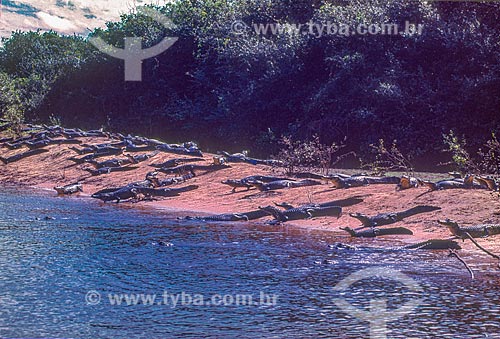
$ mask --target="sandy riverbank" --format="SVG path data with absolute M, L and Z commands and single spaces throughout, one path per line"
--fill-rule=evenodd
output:
M 438 219 L 451 218 L 464 225 L 471 225 L 483 223 L 500 223 L 500 199 L 491 192 L 484 190 L 451 190 L 437 191 L 422 195 L 428 189 L 418 188 L 397 192 L 394 185 L 376 185 L 340 190 L 332 188 L 330 184 L 265 192 L 254 190 L 239 189 L 233 194 L 230 187 L 220 182 L 226 179 L 240 179 L 246 176 L 261 174 L 274 174 L 267 165 L 231 164 L 231 168 L 205 174 L 201 172 L 194 178 L 185 183 L 172 186 L 198 185 L 199 189 L 182 194 L 180 197 L 134 203 L 123 202 L 134 207 L 159 209 L 161 213 L 181 215 L 204 215 L 247 211 L 276 202 L 287 202 L 297 206 L 311 202 L 319 203 L 356 196 L 364 196 L 364 203 L 344 208 L 343 216 L 339 218 L 320 218 L 286 223 L 287 227 L 294 226 L 311 230 L 328 231 L 340 241 L 350 241 L 349 236 L 340 227 L 360 227 L 359 221 L 349 216 L 349 213 L 356 212 L 372 215 L 380 213 L 401 211 L 419 205 L 429 205 L 441 207 L 439 211 L 417 215 L 393 225 L 407 227 L 414 232 L 414 236 L 386 236 L 382 241 L 412 243 L 427 239 L 448 238 L 451 233 L 437 223 Z M 161 153 L 149 160 L 139 164 L 140 168 L 129 172 L 114 173 L 93 177 L 83 168 L 90 168 L 89 164 L 75 165 L 69 158 L 77 154 L 66 145 L 47 147 L 49 152 L 6 165 L 0 163 L 0 183 L 7 184 L 24 185 L 51 190 L 53 187 L 79 181 L 83 184 L 84 192 L 80 195 L 87 196 L 103 188 L 119 187 L 132 182 L 143 180 L 148 172 L 154 169 L 148 165 L 180 157 L 178 155 Z M 500 243 L 497 238 L 481 239 L 481 244 L 500 253 Z M 95 144 L 110 141 L 104 138 L 83 138 L 84 143 Z M 25 149 L 12 151 L 2 147 L 0 155 L 6 157 L 25 151 Z M 380 239 L 356 239 L 356 243 L 380 243 Z M 205 154 L 206 165 L 213 163 L 213 154 Z M 260 224 L 272 219 L 268 218 L 259 220 Z M 472 245 L 466 244 L 464 249 L 473 249 Z M 100 161 L 113 158 L 99 158 Z M 77 197 L 66 197 L 71 200 Z M 166 174 L 160 178 L 168 178 Z

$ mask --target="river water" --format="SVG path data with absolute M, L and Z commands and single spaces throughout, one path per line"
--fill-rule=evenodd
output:
M 329 235 L 290 228 L 240 224 L 223 225 L 178 221 L 172 216 L 135 211 L 112 204 L 107 205 L 83 199 L 49 197 L 36 192 L 23 193 L 3 188 L 0 192 L 0 338 L 348 338 L 369 338 L 371 328 L 375 337 L 402 338 L 500 338 L 500 276 L 492 263 L 472 265 L 477 277 L 474 282 L 460 263 L 449 258 L 442 252 L 390 252 L 341 250 L 330 246 L 334 241 Z M 339 299 L 366 313 L 354 312 L 336 303 Z M 337 289 L 336 284 L 351 277 L 349 286 Z M 387 273 L 387 277 L 369 277 L 377 270 Z M 400 307 L 416 302 L 406 313 L 399 312 Z M 367 268 L 361 279 L 351 275 Z

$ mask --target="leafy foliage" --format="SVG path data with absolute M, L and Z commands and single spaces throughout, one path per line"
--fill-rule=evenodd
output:
M 497 137 L 495 133 L 492 133 L 491 137 L 492 138 L 485 143 L 484 147 L 479 150 L 478 155 L 479 156 L 481 169 L 483 173 L 495 175 L 498 179 L 500 176 L 500 142 Z
M 404 171 L 407 176 L 411 177 L 414 173 L 414 168 L 409 157 L 404 155 L 398 148 L 396 139 L 393 141 L 389 148 L 387 147 L 384 140 L 380 139 L 378 144 L 374 145 L 370 145 L 375 156 L 375 160 L 364 165 L 361 167 L 368 168 L 373 172 L 380 175 L 384 174 L 390 171 Z
M 500 24 L 500 2 L 431 2 L 407 0 L 313 0 L 253 1 L 233 0 L 178 0 L 157 8 L 178 26 L 169 30 L 139 13 L 124 14 L 121 19 L 93 32 L 115 46 L 122 47 L 125 36 L 141 36 L 145 47 L 154 45 L 165 36 L 179 36 L 179 41 L 165 53 L 143 62 L 143 82 L 125 83 L 123 77 L 123 61 L 101 54 L 83 38 L 38 32 L 14 33 L 0 50 L 0 110 L 8 119 L 47 122 L 51 116 L 57 116 L 65 126 L 100 128 L 160 137 L 173 142 L 192 138 L 206 149 L 251 149 L 255 155 L 270 155 L 278 148 L 279 135 L 290 135 L 294 141 L 311 140 L 315 134 L 323 145 L 340 144 L 347 135 L 346 149 L 368 158 L 373 155 L 370 146 L 381 140 L 399 140 L 398 150 L 422 169 L 434 167 L 441 155 L 442 135 L 452 130 L 468 139 L 467 147 L 476 152 L 490 135 L 500 127 Z M 375 35 L 295 34 L 292 30 L 278 34 L 258 34 L 249 29 L 241 34 L 233 34 L 230 27 L 235 20 L 242 20 L 250 27 L 255 24 L 289 23 L 304 24 L 308 22 L 343 24 L 352 27 L 361 24 L 396 23 L 404 27 L 406 21 L 425 25 L 422 33 L 393 36 Z
M 281 138 L 280 143 L 281 149 L 276 158 L 281 161 L 282 165 L 285 169 L 285 174 L 289 175 L 301 171 L 306 171 L 315 168 L 321 168 L 324 175 L 327 175 L 329 170 L 341 157 L 335 158 L 335 155 L 344 147 L 334 143 L 330 145 L 325 145 L 321 143 L 319 137 L 315 135 L 311 140 L 305 141 L 293 141 L 290 137 L 284 136 Z
M 460 139 L 452 130 L 447 134 L 443 134 L 443 140 L 448 149 L 452 156 L 452 164 L 455 164 L 457 170 L 464 174 L 476 173 L 480 173 L 479 167 L 466 149 L 467 144 L 465 139 Z

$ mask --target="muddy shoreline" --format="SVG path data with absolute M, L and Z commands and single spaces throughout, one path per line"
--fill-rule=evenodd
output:
M 239 189 L 233 194 L 230 187 L 220 182 L 227 179 L 239 179 L 252 175 L 276 175 L 269 166 L 240 163 L 230 163 L 230 168 L 214 172 L 199 173 L 187 182 L 169 186 L 174 188 L 190 185 L 198 185 L 199 189 L 184 193 L 179 197 L 134 203 L 126 202 L 119 204 L 128 208 L 165 214 L 170 218 L 240 212 L 254 210 L 261 206 L 271 205 L 275 202 L 286 202 L 296 206 L 311 203 L 320 203 L 362 195 L 364 202 L 344 208 L 342 216 L 338 219 L 333 217 L 322 217 L 309 220 L 292 221 L 279 226 L 272 226 L 278 229 L 298 228 L 312 232 L 327 232 L 334 241 L 366 246 L 396 246 L 400 244 L 409 244 L 431 239 L 446 239 L 450 237 L 448 229 L 438 224 L 437 219 L 451 218 L 464 225 L 471 225 L 485 223 L 500 223 L 500 199 L 491 192 L 484 190 L 470 190 L 458 189 L 438 191 L 426 193 L 427 188 L 415 188 L 397 192 L 395 185 L 388 184 L 367 186 L 347 189 L 336 189 L 326 182 L 321 185 L 266 192 L 261 192 L 255 189 Z M 138 169 L 128 172 L 120 172 L 97 176 L 92 176 L 85 170 L 90 164 L 77 164 L 67 159 L 76 155 L 67 145 L 54 145 L 46 147 L 48 152 L 5 165 L 0 163 L 0 184 L 22 188 L 29 187 L 42 190 L 49 194 L 57 195 L 53 187 L 80 181 L 83 185 L 84 192 L 78 195 L 89 200 L 91 194 L 101 189 L 112 187 L 119 187 L 129 183 L 144 180 L 146 174 L 155 169 L 149 165 L 180 157 L 174 154 L 161 153 L 150 159 L 137 165 Z M 420 205 L 428 205 L 440 207 L 439 211 L 415 215 L 395 224 L 394 227 L 405 227 L 413 231 L 414 235 L 394 235 L 377 238 L 351 238 L 341 227 L 357 228 L 361 225 L 358 220 L 349 216 L 349 213 L 363 213 L 369 215 L 381 213 L 402 211 Z M 492 237 L 487 239 L 481 239 L 481 244 L 496 253 L 500 253 L 500 242 L 498 238 Z M 82 142 L 93 144 L 109 142 L 109 138 L 82 138 Z M 11 156 L 23 151 L 1 148 L 0 156 Z M 213 154 L 204 154 L 202 165 L 209 165 L 213 163 Z M 459 242 L 465 251 L 477 251 L 472 244 Z M 271 218 L 248 222 L 253 225 L 265 225 Z M 111 156 L 98 159 L 102 161 L 114 158 Z M 436 174 L 426 174 L 431 178 Z M 168 174 L 161 177 L 168 178 Z

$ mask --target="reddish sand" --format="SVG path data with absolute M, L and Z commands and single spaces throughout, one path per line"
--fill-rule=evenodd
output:
M 484 190 L 446 190 L 427 193 L 427 188 L 416 188 L 397 192 L 394 185 L 374 185 L 358 188 L 336 190 L 326 183 L 320 186 L 289 189 L 268 192 L 240 189 L 235 193 L 231 193 L 231 188 L 220 182 L 226 179 L 240 179 L 246 176 L 258 174 L 274 174 L 268 166 L 241 164 L 231 164 L 231 168 L 206 174 L 199 172 L 193 180 L 170 187 L 178 187 L 188 185 L 199 185 L 199 189 L 185 193 L 178 197 L 149 202 L 125 203 L 135 206 L 145 206 L 160 209 L 160 213 L 179 216 L 192 215 L 203 215 L 230 212 L 242 212 L 256 209 L 260 206 L 270 205 L 274 202 L 286 202 L 297 205 L 313 202 L 318 203 L 355 196 L 364 196 L 364 203 L 345 208 L 341 218 L 322 218 L 286 223 L 285 227 L 296 226 L 312 230 L 329 231 L 337 241 L 352 241 L 347 234 L 338 228 L 344 226 L 359 227 L 359 221 L 349 216 L 349 212 L 357 212 L 373 215 L 379 213 L 400 211 L 419 205 L 430 205 L 442 207 L 440 211 L 416 215 L 394 225 L 408 227 L 414 232 L 414 236 L 388 236 L 381 239 L 355 239 L 354 243 L 364 243 L 378 245 L 388 242 L 398 242 L 413 243 L 423 239 L 450 238 L 450 232 L 435 221 L 446 218 L 453 219 L 463 225 L 471 225 L 483 223 L 500 223 L 500 200 L 497 194 Z M 151 159 L 140 164 L 140 169 L 129 172 L 115 173 L 94 177 L 84 170 L 89 164 L 76 165 L 66 158 L 79 155 L 64 146 L 49 146 L 49 152 L 6 165 L 0 164 L 0 183 L 6 183 L 48 189 L 78 181 L 83 183 L 84 193 L 79 196 L 87 197 L 99 189 L 122 186 L 131 182 L 144 180 L 146 174 L 154 169 L 149 164 L 181 157 L 177 155 L 162 153 Z M 500 253 L 500 237 L 485 239 L 478 239 L 480 243 L 494 252 Z M 4 157 L 16 154 L 25 150 L 10 151 L 2 147 L 0 155 Z M 101 138 L 84 138 L 85 143 L 101 143 L 108 140 Z M 206 165 L 213 163 L 213 155 L 205 154 Z M 468 241 L 463 246 L 467 251 L 475 248 Z M 265 223 L 269 218 L 256 222 Z M 103 161 L 114 157 L 98 159 Z

